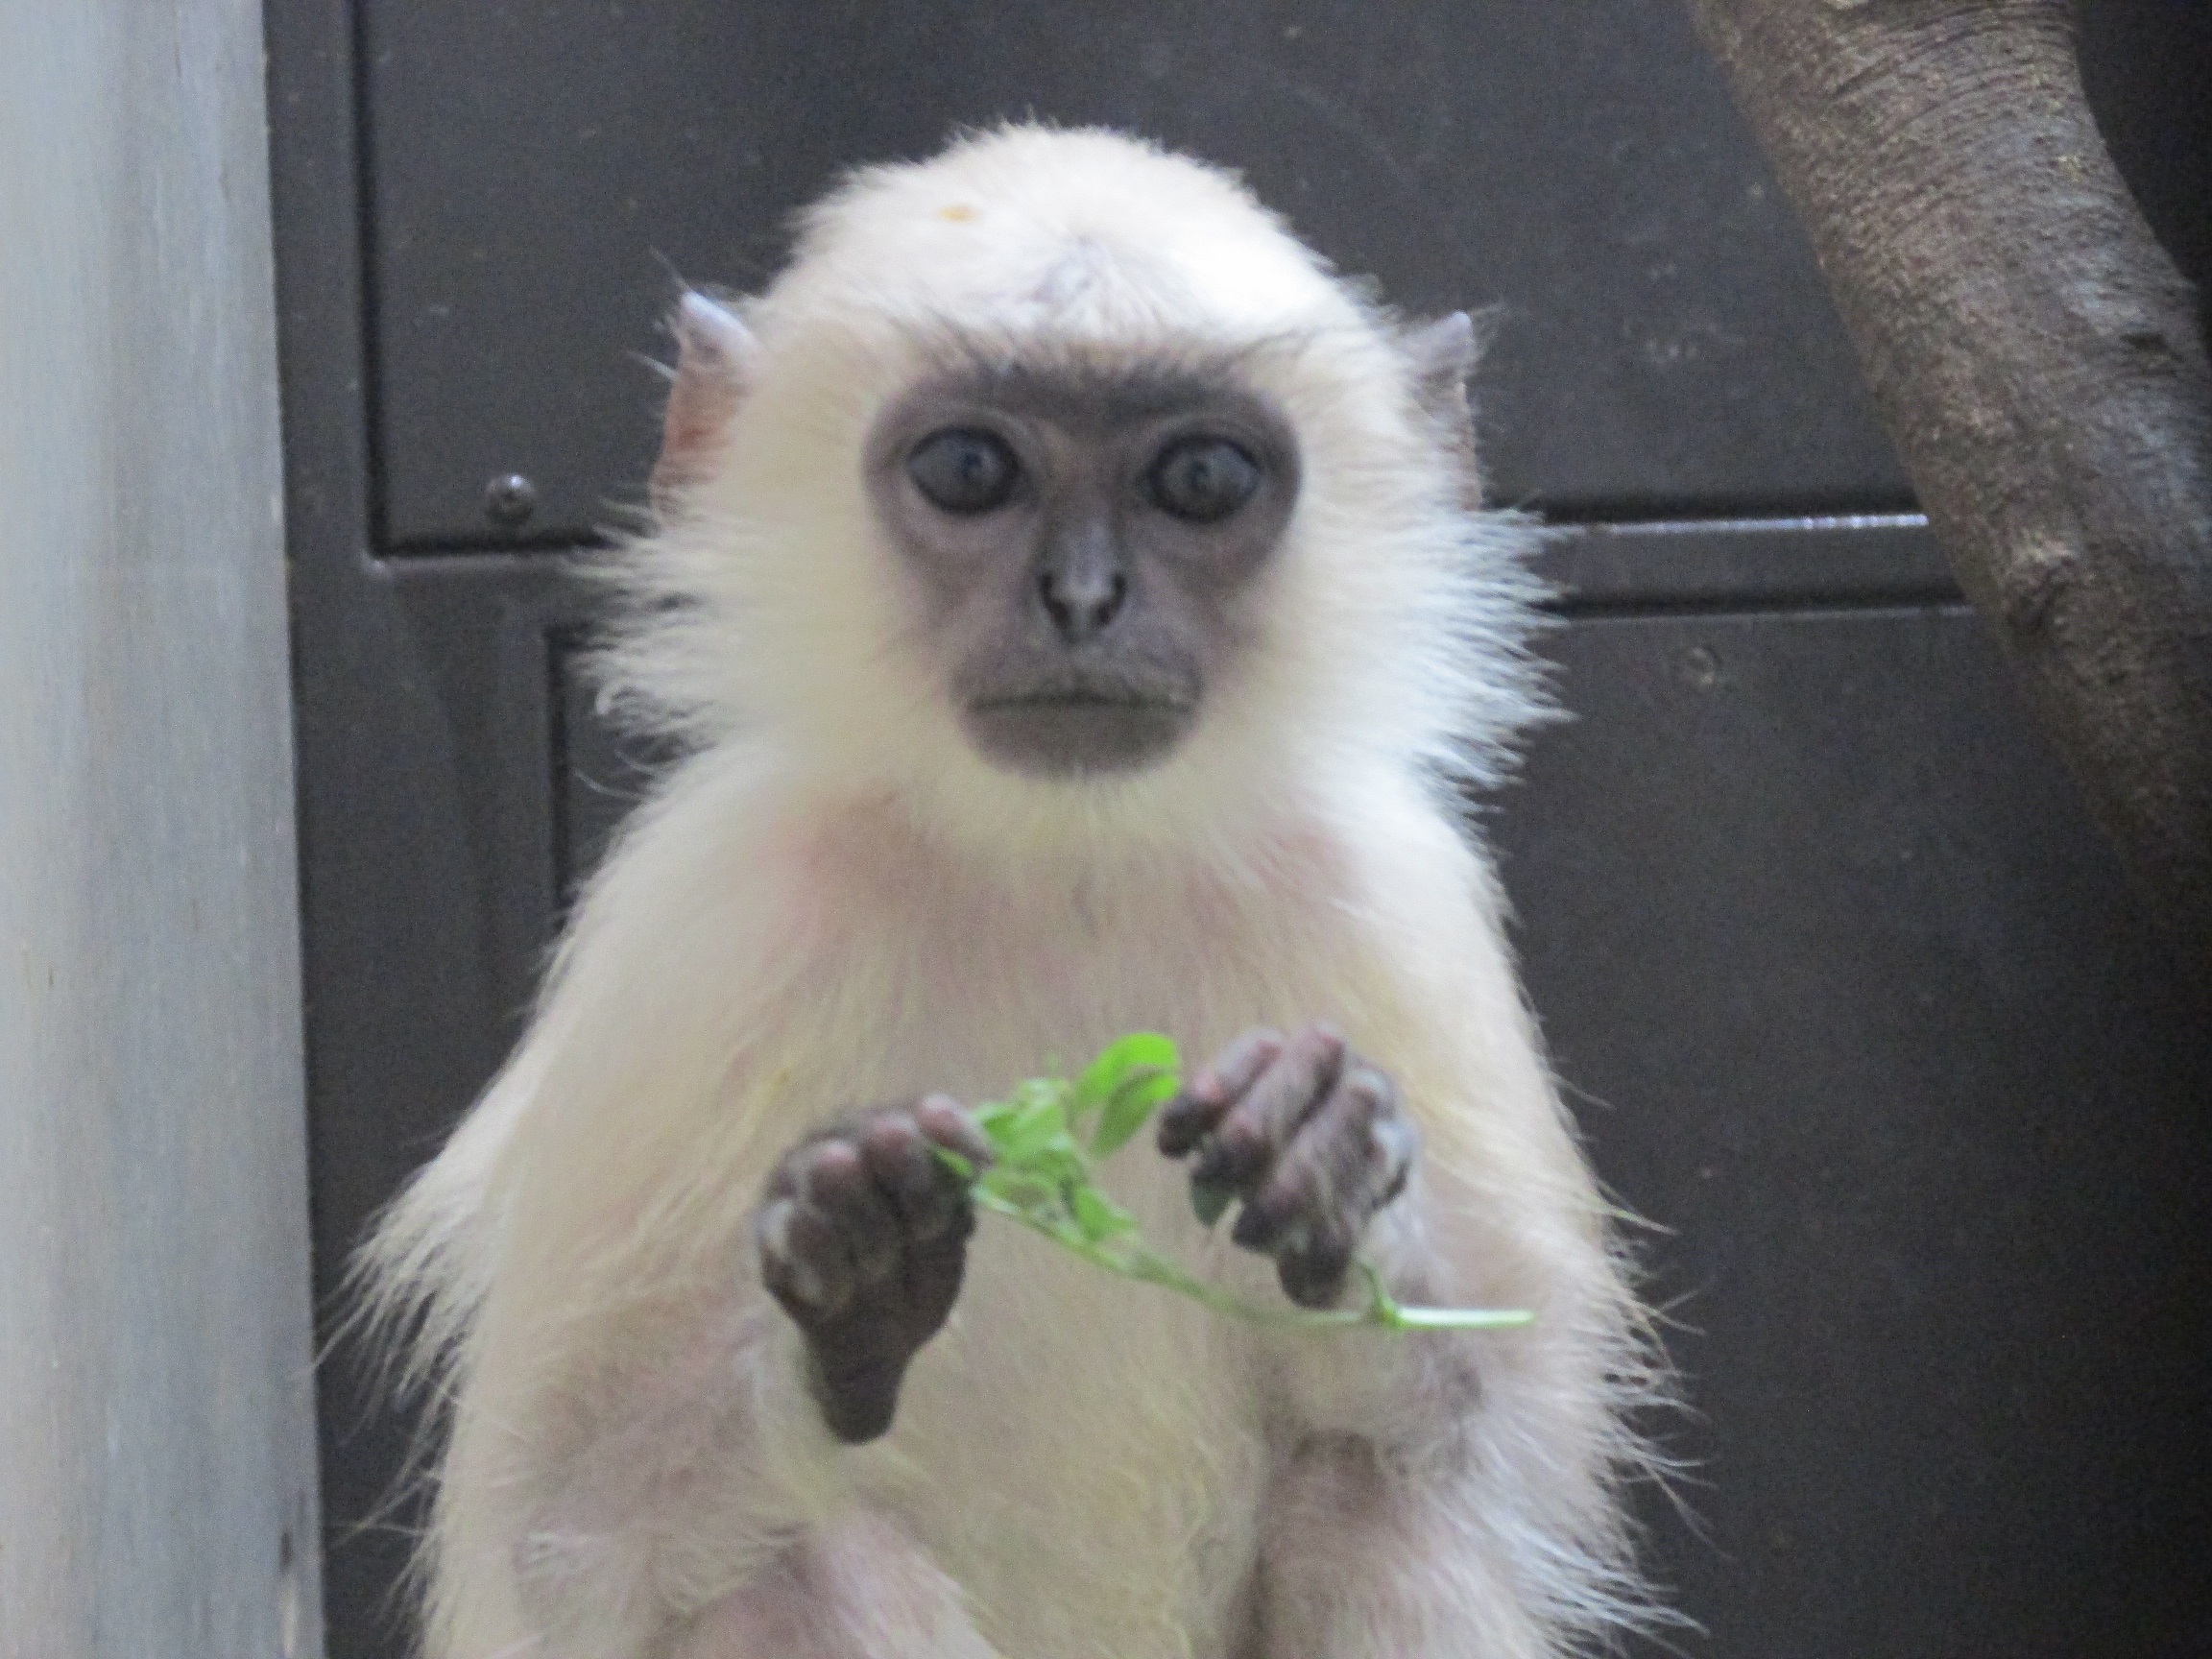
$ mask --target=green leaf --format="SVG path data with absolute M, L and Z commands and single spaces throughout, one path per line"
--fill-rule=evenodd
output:
M 1090 1159 L 1070 1129 L 1094 1113 L 1099 1116 L 1091 1145 L 1100 1157 L 1123 1145 L 1179 1087 L 1177 1050 L 1165 1037 L 1140 1032 L 1110 1046 L 1076 1083 L 1037 1077 L 1017 1085 L 1006 1100 L 976 1106 L 976 1121 L 996 1152 L 994 1166 L 977 1175 L 970 1160 L 938 1147 L 938 1159 L 967 1180 L 974 1204 L 1039 1233 L 1100 1269 L 1183 1294 L 1224 1313 L 1278 1325 L 1310 1329 L 1361 1325 L 1404 1332 L 1461 1329 L 1493 1330 L 1528 1323 L 1533 1316 L 1525 1310 L 1406 1308 L 1392 1299 L 1374 1264 L 1358 1256 L 1353 1261 L 1368 1290 L 1366 1307 L 1310 1310 L 1252 1303 L 1200 1279 L 1143 1245 L 1133 1216 L 1092 1184 Z M 1235 1198 L 1231 1190 L 1191 1183 L 1191 1203 L 1201 1222 L 1211 1228 Z
M 1235 1199 L 1235 1190 L 1229 1187 L 1210 1185 L 1193 1178 L 1189 1186 L 1192 1211 L 1203 1228 L 1212 1229 Z
M 1138 1224 L 1131 1214 L 1094 1187 L 1084 1186 L 1074 1190 L 1071 1195 L 1074 1216 L 1086 1239 L 1094 1242 L 1135 1232 Z
M 1013 1093 L 1012 1101 L 1018 1107 L 1026 1107 L 1045 1102 L 1055 1102 L 1065 1104 L 1070 1086 L 1063 1080 L 1051 1075 L 1028 1079 L 1018 1085 Z
M 1066 1112 L 1056 1091 L 1043 1097 L 1018 1098 L 1011 1111 L 1003 1118 L 984 1126 L 1001 1161 L 1018 1166 L 1069 1132 Z
M 1180 1053 L 1173 1040 L 1157 1033 L 1140 1032 L 1124 1036 L 1104 1048 L 1075 1084 L 1075 1097 L 1070 1116 L 1078 1119 L 1108 1106 L 1123 1084 L 1136 1072 L 1177 1072 L 1180 1068 Z
M 1041 1180 L 1024 1169 L 1000 1166 L 986 1172 L 975 1185 L 978 1189 L 1025 1214 L 1044 1217 L 1059 1213 L 1064 1209 L 1060 1190 L 1056 1184 Z
M 1092 1144 L 1093 1155 L 1103 1158 L 1118 1149 L 1141 1130 L 1159 1106 L 1174 1096 L 1181 1085 L 1178 1075 L 1170 1070 L 1143 1070 L 1125 1077 L 1105 1104 Z
M 1087 1185 L 1090 1179 L 1089 1164 L 1077 1142 L 1064 1131 L 1029 1150 L 1020 1162 L 1019 1167 L 1024 1172 L 1061 1189 Z

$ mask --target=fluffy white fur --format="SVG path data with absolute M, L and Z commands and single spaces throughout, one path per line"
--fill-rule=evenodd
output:
M 1539 702 L 1527 660 L 1526 527 L 1467 510 L 1463 457 L 1418 396 L 1404 338 L 1224 175 L 1113 134 L 1013 129 L 965 140 L 930 163 L 863 172 L 806 218 L 796 260 L 730 336 L 743 396 L 660 530 L 621 557 L 629 617 L 605 659 L 613 706 L 690 744 L 589 888 L 526 1039 L 486 1099 L 390 1213 L 365 1257 L 373 1296 L 448 1407 L 428 1554 L 428 1649 L 440 1659 L 785 1655 L 1527 1656 L 1556 1654 L 1638 1615 L 1615 1488 L 1636 1454 L 1621 1414 L 1646 1384 L 1637 1313 L 1510 967 L 1492 876 L 1456 823 L 1453 792 L 1492 776 Z M 1368 1247 L 1419 1299 L 1534 1308 L 1533 1329 L 1479 1335 L 1286 1337 L 1106 1277 L 985 1218 L 952 1322 L 914 1361 L 890 1435 L 859 1450 L 834 1444 L 801 1384 L 797 1334 L 761 1290 L 747 1226 L 773 1161 L 822 1118 L 938 1089 L 974 1100 L 1135 1027 L 1166 1030 L 1201 1057 L 1256 1022 L 1290 1027 L 1327 1017 L 1397 1079 L 1425 1137 L 1413 1185 L 1379 1219 Z M 857 457 L 871 421 L 912 377 L 952 349 L 975 354 L 1221 359 L 1291 414 L 1305 467 L 1288 540 L 1252 604 L 1258 638 L 1171 760 L 1123 780 L 1043 782 L 993 770 L 962 737 L 907 578 L 871 518 Z M 1158 1243 L 1271 1296 L 1269 1266 L 1198 1231 L 1174 1166 L 1137 1146 L 1107 1171 Z

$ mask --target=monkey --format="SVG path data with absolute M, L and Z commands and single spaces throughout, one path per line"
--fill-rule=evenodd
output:
M 679 748 L 583 893 L 511 1061 L 364 1246 L 369 1303 L 441 1403 L 423 1618 L 433 1659 L 949 1659 L 953 1656 L 1286 1659 L 1559 1656 L 1647 1619 L 1623 1491 L 1648 1464 L 1633 1417 L 1661 1376 L 1614 1222 L 1564 1110 L 1511 960 L 1501 884 L 1463 801 L 1506 777 L 1517 739 L 1547 712 L 1527 519 L 1482 507 L 1466 387 L 1477 343 L 1467 316 L 1407 322 L 1328 266 L 1228 172 L 1114 132 L 1015 125 L 964 135 L 931 159 L 859 169 L 799 220 L 791 262 L 754 299 L 684 294 L 649 523 L 612 555 L 613 614 L 596 662 L 609 713 Z M 950 1159 L 989 1160 L 971 1109 L 1021 1078 L 1136 1029 L 1168 1033 L 1198 1062 L 1143 1142 L 1099 1166 L 1149 1239 L 1252 1301 L 1338 1307 L 1357 1257 L 1403 1299 L 1528 1309 L 1522 1330 L 1410 1334 L 1248 1324 L 1105 1273 L 976 1214 Z M 1209 1228 L 1192 1194 L 1238 1208 Z

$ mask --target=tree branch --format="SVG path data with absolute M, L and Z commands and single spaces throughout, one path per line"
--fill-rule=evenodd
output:
M 2212 975 L 2212 378 L 2185 283 L 2149 230 L 2102 143 L 2080 87 L 2066 0 L 1688 0 L 1810 234 L 1884 421 L 1966 593 L 1995 629 L 2037 712 L 2137 884 L 2198 970 Z

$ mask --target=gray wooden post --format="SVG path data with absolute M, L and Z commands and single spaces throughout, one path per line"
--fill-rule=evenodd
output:
M 7 1659 L 215 1659 L 320 1653 L 294 802 L 260 0 L 0 0 L 0 1654 Z

